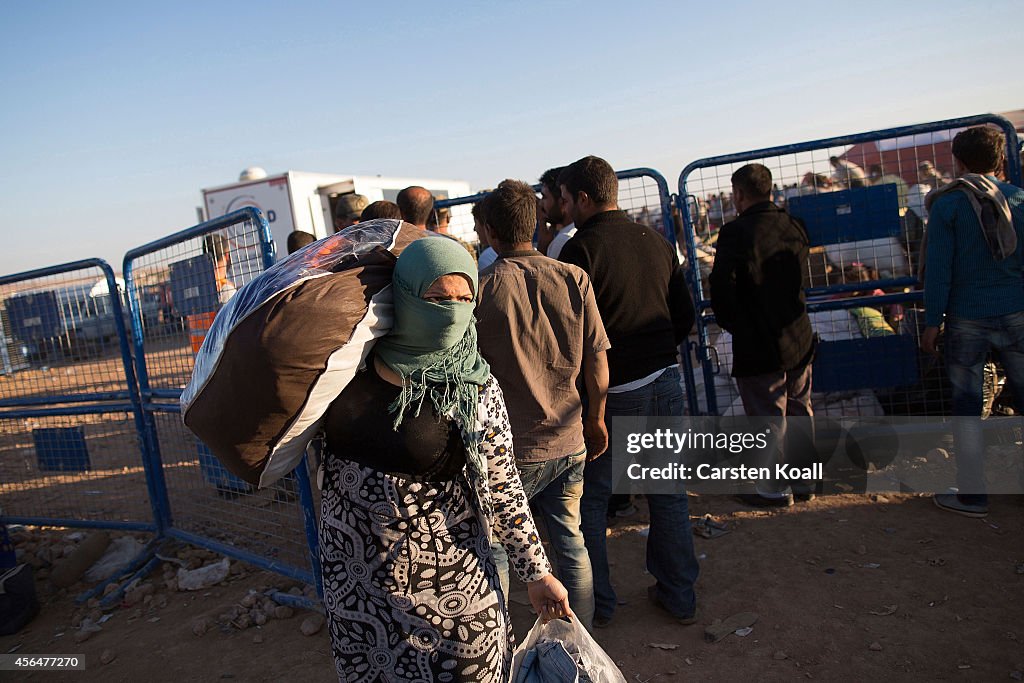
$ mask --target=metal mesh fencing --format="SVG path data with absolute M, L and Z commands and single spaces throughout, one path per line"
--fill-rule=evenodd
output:
M 667 182 L 659 172 L 645 167 L 615 172 L 619 182 L 618 204 L 634 221 L 654 228 L 666 237 L 672 244 L 676 244 L 676 232 L 672 218 L 671 203 Z M 438 209 L 445 208 L 450 212 L 449 232 L 468 242 L 480 244 L 472 215 L 473 206 L 487 196 L 488 190 L 470 196 L 439 200 L 434 204 Z M 540 185 L 534 185 L 534 190 L 540 193 Z
M 0 504 L 5 522 L 156 530 L 155 509 L 151 505 L 147 460 L 139 439 L 141 408 L 131 361 L 123 302 L 123 283 L 115 278 L 109 265 L 96 258 L 0 278 L 4 331 L 18 355 L 7 355 L 6 373 L 0 377 Z
M 119 411 L 64 415 L 45 414 L 41 411 L 24 411 L 14 416 L 0 415 L 0 494 L 5 522 L 70 526 L 107 526 L 121 528 L 153 529 L 154 524 L 134 416 L 131 412 Z
M 698 313 L 697 342 L 692 345 L 701 413 L 743 412 L 729 373 L 731 366 L 730 336 L 717 327 L 709 299 L 708 278 L 714 263 L 715 246 L 719 228 L 737 216 L 732 200 L 731 175 L 740 167 L 753 162 L 764 164 L 774 176 L 773 201 L 805 222 L 812 245 L 807 271 L 809 308 L 812 325 L 822 341 L 814 367 L 815 405 L 831 415 L 931 415 L 949 413 L 948 389 L 940 362 L 923 356 L 916 348 L 923 326 L 923 305 L 918 277 L 928 216 L 925 196 L 932 189 L 950 181 L 954 172 L 950 141 L 961 128 L 984 124 L 998 126 L 1007 136 L 1008 155 L 1006 177 L 1019 186 L 1021 179 L 1016 132 L 1006 120 L 990 114 L 701 159 L 686 166 L 679 179 L 679 204 L 685 216 L 687 252 Z
M 125 329 L 125 320 L 118 321 L 114 304 L 123 313 L 122 300 L 123 282 L 106 276 L 100 261 L 89 261 L 44 271 L 32 276 L 15 275 L 0 280 L 0 307 L 6 355 L 5 372 L 0 378 L 0 406 L 51 404 L 58 398 L 63 402 L 78 402 L 116 398 L 127 399 L 128 385 L 118 331 Z
M 181 422 L 178 400 L 191 375 L 195 358 L 218 311 L 239 289 L 273 263 L 273 245 L 266 221 L 256 209 L 245 209 L 193 227 L 131 251 L 125 257 L 124 270 L 135 333 L 133 338 L 146 425 L 145 434 L 160 465 L 157 484 L 162 522 L 166 534 L 312 583 L 315 572 L 310 565 L 309 517 L 316 513 L 307 473 L 300 470 L 259 492 L 226 470 L 210 452 Z M 159 309 L 159 315 L 146 315 L 147 306 Z

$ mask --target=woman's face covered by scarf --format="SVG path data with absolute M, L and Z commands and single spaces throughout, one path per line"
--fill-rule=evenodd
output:
M 406 248 L 398 260 L 393 277 L 394 287 L 395 325 L 388 339 L 389 343 L 409 354 L 427 354 L 450 349 L 462 340 L 473 319 L 474 304 L 477 285 L 476 267 L 466 250 L 454 240 L 433 237 L 416 240 Z

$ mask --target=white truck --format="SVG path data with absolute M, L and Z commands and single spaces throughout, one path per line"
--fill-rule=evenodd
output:
M 454 180 L 345 175 L 292 171 L 267 176 L 261 169 L 255 168 L 244 171 L 239 182 L 201 190 L 204 202 L 202 211 L 204 219 L 213 219 L 244 207 L 256 207 L 267 218 L 279 258 L 286 254 L 285 244 L 288 236 L 294 229 L 311 233 L 318 239 L 333 234 L 333 213 L 338 197 L 352 193 L 364 195 L 372 202 L 379 200 L 395 201 L 398 193 L 407 186 L 422 185 L 438 198 L 450 198 L 470 195 L 470 183 Z

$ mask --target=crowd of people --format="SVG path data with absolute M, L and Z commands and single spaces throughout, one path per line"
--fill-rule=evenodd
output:
M 540 174 L 540 198 L 527 182 L 506 179 L 472 208 L 481 250 L 448 236 L 448 215 L 424 187 L 405 188 L 393 203 L 347 195 L 338 200 L 335 227 L 341 231 L 368 219 L 399 218 L 425 232 L 399 256 L 394 275 L 395 327 L 375 345 L 363 369 L 334 403 L 326 418 L 326 467 L 320 535 L 327 611 L 339 677 L 345 680 L 448 680 L 506 680 L 512 643 L 507 611 L 510 572 L 526 583 L 533 606 L 542 619 L 573 618 L 590 630 L 612 623 L 618 602 L 606 545 L 613 470 L 608 450 L 615 416 L 681 416 L 685 412 L 677 356 L 695 321 L 694 303 L 676 250 L 653 228 L 633 221 L 618 206 L 618 179 L 608 162 L 592 155 Z M 995 129 L 978 126 L 958 134 L 952 148 L 962 175 L 940 187 L 938 177 L 925 203 L 928 213 L 925 352 L 936 353 L 939 326 L 946 324 L 946 358 L 956 415 L 980 415 L 981 369 L 991 348 L 998 350 L 1021 412 L 1024 407 L 1024 190 L 1000 180 L 1006 142 Z M 731 196 L 710 196 L 706 215 L 722 221 L 709 284 L 716 322 L 733 335 L 733 375 L 747 416 L 809 416 L 815 340 L 805 298 L 809 241 L 804 223 L 788 214 L 768 167 L 748 163 L 731 175 Z M 646 554 L 650 603 L 683 626 L 697 621 L 699 563 L 694 551 L 687 493 L 647 495 L 650 522 Z M 934 502 L 943 509 L 975 517 L 987 514 L 980 433 L 967 426 L 955 433 L 962 494 L 937 494 Z M 796 481 L 787 486 L 764 486 L 740 498 L 747 506 L 778 507 L 814 499 L 816 481 Z M 812 189 L 894 181 L 875 167 L 868 172 L 835 157 L 833 178 L 810 177 Z M 870 334 L 882 333 L 902 311 L 890 309 L 861 317 Z M 878 275 L 862 264 L 852 264 L 842 272 L 847 283 L 869 282 Z M 539 538 L 546 535 L 552 563 Z

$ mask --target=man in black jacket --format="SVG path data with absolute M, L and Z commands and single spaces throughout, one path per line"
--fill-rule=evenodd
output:
M 804 225 L 771 202 L 772 176 L 768 168 L 760 164 L 747 164 L 732 174 L 733 201 L 739 214 L 736 219 L 722 227 L 717 242 L 714 266 L 710 278 L 711 300 L 716 320 L 721 327 L 732 334 L 733 372 L 747 416 L 811 416 L 811 364 L 814 343 L 811 325 L 807 314 L 804 290 L 806 283 L 809 242 Z M 756 494 L 740 496 L 748 504 L 763 506 L 791 506 L 793 498 L 785 488 L 767 486 Z M 806 500 L 813 497 L 800 486 L 797 497 Z M 786 423 L 782 420 L 779 440 L 784 439 Z
M 610 444 L 613 416 L 678 416 L 683 414 L 683 396 L 677 364 L 678 345 L 685 339 L 695 320 L 694 307 L 674 250 L 662 236 L 650 228 L 631 222 L 625 212 L 617 209 L 618 182 L 612 167 L 604 160 L 590 155 L 566 167 L 558 178 L 565 208 L 577 226 L 577 234 L 564 245 L 559 259 L 578 266 L 588 273 L 611 346 L 608 351 L 609 381 L 605 418 Z M 650 512 L 650 531 L 647 542 L 647 567 L 658 583 L 648 589 L 650 598 L 684 625 L 695 621 L 696 598 L 693 586 L 700 569 L 693 548 L 686 492 L 676 494 L 647 496 Z M 588 462 L 584 470 L 584 490 L 581 505 L 581 526 L 593 570 L 595 605 L 594 626 L 605 626 L 611 619 L 618 601 L 611 583 L 606 548 L 607 506 L 612 490 L 612 462 L 609 454 Z

